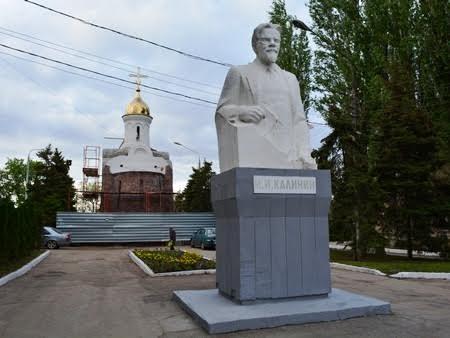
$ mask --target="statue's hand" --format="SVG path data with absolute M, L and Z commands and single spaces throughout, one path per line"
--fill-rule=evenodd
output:
M 239 120 L 245 123 L 253 123 L 257 124 L 258 123 L 263 119 L 265 118 L 265 114 L 262 108 L 258 106 L 244 106 L 246 107 L 241 107 L 241 111 L 239 113 Z

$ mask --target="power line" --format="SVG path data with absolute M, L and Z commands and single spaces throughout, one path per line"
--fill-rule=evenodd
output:
M 207 62 L 227 67 L 231 67 L 231 64 L 206 58 L 178 50 L 155 42 L 142 38 L 129 34 L 121 32 L 117 30 L 93 23 L 66 13 L 59 11 L 35 2 L 28 0 L 23 0 L 26 2 L 37 6 L 50 11 L 67 17 L 78 21 L 85 24 L 101 29 L 109 31 L 122 36 L 148 43 L 155 46 L 165 49 L 196 60 Z
M 34 56 L 50 61 L 65 65 L 71 67 L 103 76 L 124 82 L 134 84 L 134 82 L 126 80 L 99 72 L 94 71 L 84 68 L 76 66 L 63 62 L 49 58 L 33 53 L 14 48 L 0 43 L 0 46 Z M 33 62 L 59 70 L 76 75 L 104 82 L 123 87 L 132 89 L 131 88 L 100 79 L 83 75 L 78 73 L 72 72 L 55 67 L 29 60 L 23 59 L 28 61 Z M 156 89 L 157 90 L 189 98 L 190 99 L 194 99 L 199 101 L 216 105 L 217 103 L 210 101 L 204 100 L 199 98 L 195 98 L 178 93 L 167 91 L 160 89 Z M 310 121 L 306 121 L 311 124 L 322 125 L 326 125 L 328 124 Z M 147 85 L 141 84 L 142 87 L 146 87 L 155 90 L 155 88 Z M 0 53 L 13 56 L 19 58 L 19 57 L 7 53 L 1 52 Z M 193 103 L 189 101 L 181 100 L 186 102 Z M 161 96 L 154 93 L 151 94 Z
M 34 53 L 29 52 L 19 49 L 8 46 L 0 43 L 0 46 L 26 54 L 44 59 L 53 62 L 84 71 L 116 80 L 132 84 L 136 84 L 134 82 L 110 75 L 88 69 L 80 67 L 67 63 L 42 56 Z M 198 101 L 210 104 L 217 105 L 217 102 L 214 102 L 207 100 L 190 96 L 175 92 L 169 91 L 155 87 L 145 85 L 141 83 L 141 86 L 147 88 L 178 96 L 184 97 L 189 99 Z M 311 124 L 329 126 L 328 124 L 306 120 L 307 122 Z M 115 84 L 110 82 L 95 78 L 91 78 L 93 79 L 108 83 Z M 428 107 L 433 106 L 440 106 L 443 104 L 436 104 L 432 105 L 428 105 Z M 382 111 L 381 109 L 375 110 L 372 112 Z M 76 75 L 82 76 L 81 74 L 72 73 Z M 7 54 L 6 52 L 2 54 Z M 129 88 L 128 86 L 124 88 Z M 152 93 L 154 95 L 158 95 L 153 93 Z M 57 68 L 55 69 L 62 70 Z
M 0 29 L 12 33 L 30 38 L 39 41 L 55 46 L 69 50 L 73 51 L 100 59 L 112 62 L 116 64 L 120 64 L 126 66 L 133 68 L 127 71 L 134 71 L 138 66 L 138 65 L 135 65 L 127 63 L 98 55 L 84 51 L 73 48 L 59 44 L 45 40 L 26 34 L 5 28 L 0 26 Z M 139 67 L 143 70 L 163 76 L 169 77 L 175 79 L 195 84 L 209 87 L 217 89 L 222 89 L 218 86 L 217 86 L 202 82 L 183 78 L 181 77 L 157 71 L 141 66 Z
M 134 89 L 134 88 L 122 85 L 109 81 L 89 76 L 70 71 L 57 67 L 49 65 L 39 62 L 20 57 L 15 55 L 3 52 L 0 52 L 0 54 L 4 54 L 10 56 L 29 62 L 35 63 L 44 66 L 61 71 L 78 76 L 98 81 L 114 85 L 120 87 L 130 89 Z M 159 97 L 161 97 L 177 101 L 184 102 L 201 106 L 210 108 L 208 106 L 190 101 L 177 99 L 143 90 L 143 91 Z M 307 120 L 307 123 L 316 125 L 329 126 L 325 123 L 314 122 Z M 142 83 L 141 86 L 145 86 Z
M 0 58 L 3 62 L 4 62 L 15 71 L 23 76 L 23 77 L 49 92 L 54 96 L 58 96 L 54 91 L 47 87 L 36 81 L 30 77 L 24 74 L 14 67 L 11 63 L 6 60 L 2 58 Z M 108 132 L 113 132 L 113 130 L 108 128 L 107 128 L 101 124 L 99 124 L 97 120 L 89 114 L 86 114 L 78 109 L 76 106 L 72 105 L 75 111 L 87 118 L 95 123 L 103 129 Z M 2 54 L 13 56 L 13 55 L 6 53 L 0 52 Z
M 128 89 L 135 90 L 135 88 L 110 81 L 78 73 L 54 66 L 33 60 L 25 58 L 20 57 L 12 54 L 0 51 L 0 55 L 1 54 L 7 55 L 24 61 L 33 63 L 53 69 L 77 76 L 109 84 L 119 87 Z M 164 95 L 157 94 L 153 92 L 146 90 L 141 89 L 142 92 L 148 93 L 155 96 L 167 99 L 174 101 L 183 102 L 198 106 L 210 108 L 212 107 L 209 105 L 203 104 L 191 101 L 176 98 Z
M 136 84 L 134 82 L 100 72 L 77 66 L 64 62 L 50 58 L 44 56 L 5 45 L 0 43 L 0 46 L 6 48 L 25 54 L 26 54 L 43 59 L 49 61 L 60 64 L 87 72 L 102 76 L 116 80 L 132 84 Z M 173 95 L 182 97 L 198 101 L 215 105 L 218 103 L 215 102 L 196 97 L 191 96 L 180 93 L 167 90 L 156 87 L 141 84 L 141 86 L 147 88 L 158 91 Z
M 0 34 L 6 35 L 14 38 L 31 43 L 53 50 L 72 56 L 76 57 L 93 62 L 94 62 L 111 67 L 128 73 L 131 70 L 125 68 L 116 66 L 97 60 L 92 59 L 84 56 L 75 54 L 56 48 L 52 47 L 27 39 L 15 36 L 11 34 L 0 31 Z M 162 82 L 189 89 L 216 96 L 219 94 L 217 93 L 210 92 L 205 90 L 192 87 L 165 80 L 152 76 L 146 75 L 150 78 Z

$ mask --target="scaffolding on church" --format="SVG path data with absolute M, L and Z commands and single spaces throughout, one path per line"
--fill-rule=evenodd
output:
M 86 145 L 83 150 L 83 176 L 82 195 L 85 200 L 90 200 L 94 206 L 94 210 L 100 195 L 100 153 L 101 149 L 100 146 L 94 146 Z
M 101 205 L 100 212 L 118 212 L 116 211 L 126 212 L 175 212 L 174 207 L 174 199 L 177 193 L 169 192 L 145 192 L 141 193 L 133 192 L 109 192 L 103 191 L 98 193 L 101 195 Z

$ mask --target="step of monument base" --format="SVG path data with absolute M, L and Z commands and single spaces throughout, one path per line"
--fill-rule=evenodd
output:
M 390 303 L 384 301 L 333 288 L 331 293 L 326 298 L 306 299 L 287 299 L 277 302 L 257 303 L 249 305 L 240 305 L 220 295 L 217 289 L 201 290 L 192 290 L 174 291 L 174 299 L 209 333 L 223 333 L 244 330 L 267 328 L 280 326 L 340 320 L 363 316 L 391 314 Z

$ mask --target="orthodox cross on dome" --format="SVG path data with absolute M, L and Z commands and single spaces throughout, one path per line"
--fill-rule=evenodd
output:
M 140 73 L 140 67 L 137 67 L 137 73 L 133 73 L 129 74 L 129 77 L 133 77 L 136 78 L 136 83 L 137 87 L 136 91 L 139 92 L 140 92 L 140 86 L 142 82 L 141 79 L 149 77 Z

